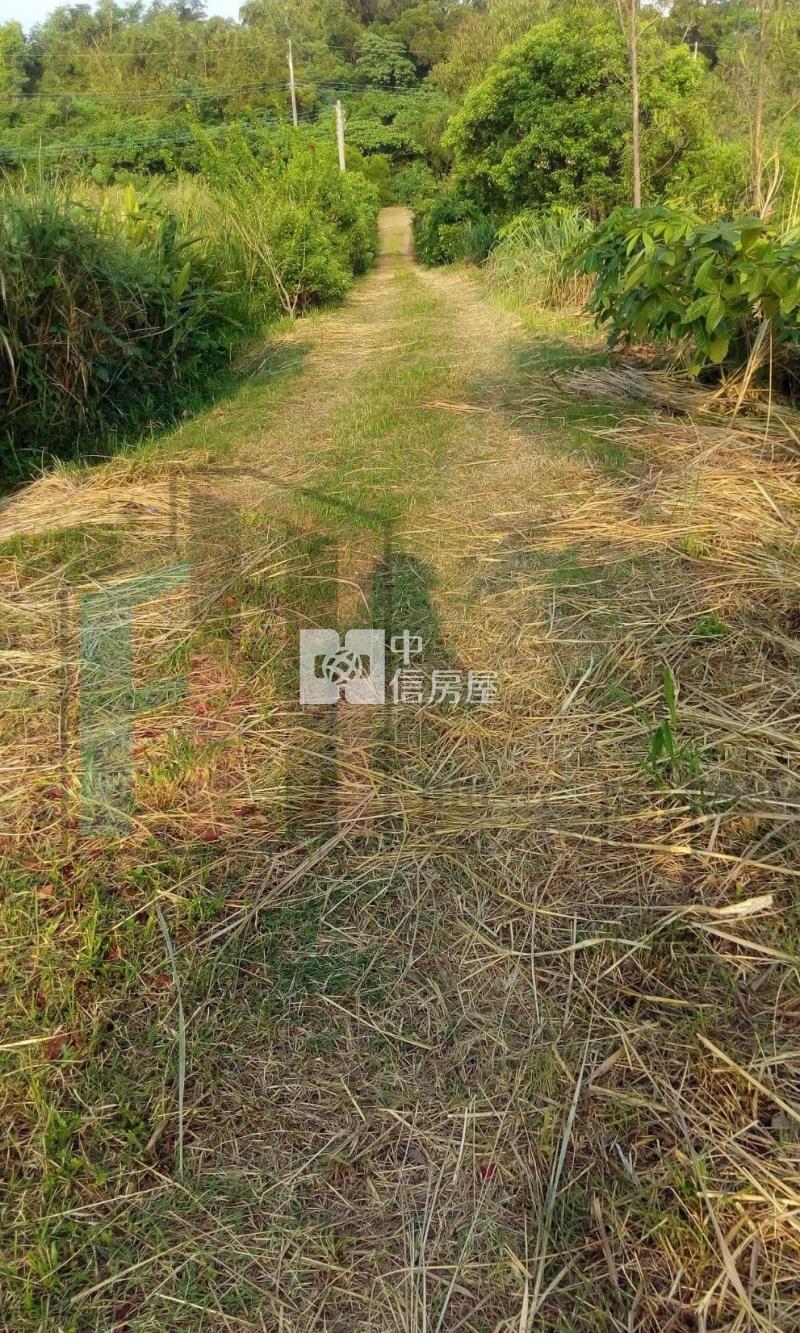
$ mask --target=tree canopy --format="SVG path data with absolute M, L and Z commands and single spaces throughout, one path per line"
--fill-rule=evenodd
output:
M 628 67 L 622 31 L 614 18 L 598 14 L 580 27 L 566 19 L 552 19 L 538 26 L 503 52 L 484 79 L 472 88 L 450 124 L 444 140 L 453 152 L 456 171 L 465 188 L 489 207 L 505 213 L 559 203 L 583 203 L 589 210 L 600 214 L 625 197 L 630 145 L 630 114 L 627 103 Z M 645 161 L 651 190 L 661 191 L 684 153 L 700 142 L 705 122 L 703 100 L 706 71 L 683 46 L 669 48 L 660 37 L 652 33 L 643 48 L 642 117 L 645 130 Z

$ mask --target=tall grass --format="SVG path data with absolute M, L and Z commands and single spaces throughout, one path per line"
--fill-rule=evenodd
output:
M 291 316 L 317 305 L 342 298 L 354 275 L 365 272 L 374 257 L 377 246 L 378 189 L 360 172 L 341 173 L 333 150 L 288 130 L 283 140 L 253 126 L 246 136 L 240 127 L 232 126 L 221 139 L 203 138 L 204 170 L 210 193 L 224 213 L 227 230 L 235 237 L 246 266 L 248 284 L 254 294 L 271 300 L 277 309 Z
M 108 453 L 119 441 L 165 424 L 206 397 L 237 342 L 261 332 L 272 320 L 342 297 L 352 280 L 372 262 L 377 242 L 377 190 L 357 171 L 343 176 L 332 154 L 294 138 L 276 152 L 276 142 L 228 134 L 224 150 L 204 141 L 207 176 L 153 189 L 139 200 L 131 188 L 101 191 L 87 184 L 72 192 L 28 181 L 0 196 L 0 486 L 15 483 L 54 457 Z
M 230 208 L 213 194 L 204 176 L 184 174 L 169 178 L 155 178 L 143 189 L 139 190 L 139 205 L 141 212 L 176 217 L 182 234 L 191 239 L 193 253 L 202 260 L 217 289 L 225 295 L 227 309 L 238 325 L 241 335 L 258 336 L 275 317 L 276 303 L 272 292 L 264 289 L 257 260 L 243 245 L 237 230 L 230 223 Z M 130 190 L 123 185 L 100 186 L 91 181 L 70 182 L 68 197 L 104 214 L 123 220 L 127 213 Z
M 505 227 L 486 264 L 486 272 L 493 287 L 511 298 L 515 303 L 545 305 L 550 308 L 576 310 L 584 308 L 591 289 L 591 282 L 577 267 L 576 261 L 592 233 L 592 224 L 579 210 L 558 208 L 545 215 L 521 214 Z
M 0 481 L 7 484 L 21 479 L 47 457 L 106 452 L 114 439 L 168 420 L 227 363 L 236 325 L 203 257 L 173 217 L 142 211 L 131 194 L 122 217 L 109 207 L 100 210 L 46 189 L 0 198 Z
M 212 192 L 203 176 L 184 175 L 158 187 L 157 198 L 162 206 L 177 217 L 183 227 L 195 237 L 198 250 L 215 274 L 218 285 L 227 292 L 233 310 L 242 330 L 256 336 L 274 320 L 277 310 L 275 294 L 270 284 L 264 281 L 263 266 L 251 249 L 245 245 L 239 230 L 230 224 L 231 208 Z

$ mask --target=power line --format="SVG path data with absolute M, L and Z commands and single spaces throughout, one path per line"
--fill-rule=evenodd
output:
M 289 84 L 285 81 L 262 81 L 236 86 L 221 86 L 210 83 L 198 85 L 188 93 L 184 88 L 156 93 L 144 92 L 95 93 L 90 91 L 68 89 L 51 93 L 20 93 L 0 95 L 0 100 L 24 101 L 33 100 L 51 102 L 69 98 L 75 100 L 92 100 L 104 102 L 126 101 L 130 102 L 176 100 L 200 94 L 216 97 L 233 97 L 242 93 L 258 91 L 288 91 Z M 351 87 L 314 79 L 313 86 L 320 89 L 341 92 L 354 91 Z
M 124 130 L 110 137 L 92 140 L 69 140 L 58 143 L 40 143 L 35 149 L 25 145 L 0 147 L 0 162 L 9 163 L 40 159 L 44 157 L 77 157 L 101 152 L 106 149 L 116 150 L 120 158 L 135 150 L 156 152 L 159 148 L 186 147 L 198 141 L 190 131 L 178 128 L 174 134 L 168 135 L 163 133 L 125 135 Z M 320 80 L 313 83 L 314 90 L 324 96 L 386 93 L 395 98 L 423 98 L 428 94 L 426 89 L 389 90 L 375 85 L 363 85 L 360 89 Z M 212 96 L 230 98 L 255 91 L 280 90 L 287 93 L 287 84 L 262 81 L 255 84 L 245 84 L 232 88 L 214 89 Z M 319 109 L 298 115 L 298 123 L 310 126 L 321 124 L 319 115 L 331 110 L 331 106 L 322 104 Z M 286 125 L 286 121 L 261 111 L 259 118 L 261 124 L 272 127 Z M 184 93 L 166 93 L 142 98 L 142 100 L 189 100 Z M 213 137 L 221 133 L 233 122 L 228 121 L 220 125 L 202 127 Z M 137 101 L 137 94 L 121 96 L 119 100 Z M 106 100 L 117 100 L 112 94 Z
M 78 156 L 104 149 L 119 149 L 120 155 L 131 149 L 148 150 L 154 151 L 160 148 L 188 146 L 199 142 L 193 134 L 179 130 L 175 135 L 159 135 L 125 138 L 121 136 L 99 140 L 53 144 L 42 144 L 37 148 L 0 148 L 0 162 L 30 160 L 38 159 L 44 156 Z M 287 122 L 274 117 L 263 117 L 260 123 L 266 127 L 288 128 Z M 318 126 L 325 123 L 311 116 L 299 116 L 299 123 L 308 126 Z M 203 127 L 210 137 L 217 137 L 229 126 Z
M 217 85 L 210 83 L 197 85 L 188 92 L 184 89 L 159 92 L 118 92 L 98 93 L 87 90 L 66 89 L 49 93 L 36 92 L 0 93 L 0 101 L 37 101 L 52 102 L 66 99 L 105 102 L 127 102 L 176 100 L 200 94 L 228 98 L 243 93 L 257 91 L 289 91 L 289 83 L 285 80 L 261 80 L 253 83 L 233 86 Z M 311 87 L 316 90 L 329 91 L 345 95 L 358 95 L 364 93 L 376 93 L 394 97 L 424 97 L 434 95 L 431 91 L 423 87 L 408 89 L 390 89 L 374 84 L 364 84 L 356 86 L 301 75 L 297 77 L 298 88 Z M 186 75 L 187 83 L 191 76 Z

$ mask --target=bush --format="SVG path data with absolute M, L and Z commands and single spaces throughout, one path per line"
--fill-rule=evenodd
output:
M 460 262 L 479 263 L 486 258 L 496 238 L 496 229 L 493 221 L 478 204 L 451 189 L 444 189 L 428 202 L 415 214 L 413 231 L 416 253 L 421 262 L 430 266 Z
M 378 199 L 381 206 L 393 202 L 391 183 L 392 167 L 391 160 L 387 154 L 377 153 L 366 155 L 350 145 L 346 146 L 346 162 L 348 171 L 358 171 L 370 181 L 378 192 Z
M 341 296 L 354 275 L 364 273 L 372 261 L 377 247 L 378 190 L 359 172 L 340 172 L 335 151 L 288 130 L 278 144 L 274 136 L 251 129 L 247 138 L 240 127 L 234 125 L 221 140 L 203 137 L 206 174 L 211 192 L 224 212 L 227 226 L 239 237 L 243 267 L 241 279 L 254 303 L 267 300 L 273 308 L 292 315 Z
M 419 159 L 401 168 L 394 173 L 390 183 L 391 202 L 414 208 L 420 208 L 432 200 L 439 188 L 439 181 L 429 166 Z
M 597 275 L 590 305 L 599 322 L 611 324 L 611 344 L 643 337 L 684 347 L 689 370 L 696 375 L 707 363 L 742 365 L 755 345 L 767 334 L 784 369 L 791 374 L 800 353 L 800 235 L 798 231 L 782 233 L 779 227 L 752 216 L 707 225 L 692 214 L 660 205 L 642 210 L 618 209 L 595 233 L 583 263 L 586 272 Z
M 492 287 L 523 303 L 544 305 L 554 309 L 583 308 L 590 294 L 591 282 L 581 270 L 579 261 L 594 228 L 588 219 L 579 209 L 560 208 L 541 216 L 529 213 L 519 215 L 500 231 L 498 242 L 488 259 L 487 271 Z
M 0 478 L 5 484 L 26 476 L 44 455 L 66 457 L 85 447 L 96 453 L 106 440 L 168 419 L 227 362 L 235 331 L 224 295 L 216 289 L 207 266 L 172 217 L 143 216 L 131 195 L 122 220 L 75 203 L 45 195 L 38 198 L 9 197 L 0 199 L 0 247 L 3 281 L 0 285 Z
M 749 190 L 751 167 L 750 145 L 744 141 L 725 142 L 710 135 L 684 155 L 669 184 L 666 201 L 672 207 L 685 209 L 710 220 L 735 214 L 746 198 Z

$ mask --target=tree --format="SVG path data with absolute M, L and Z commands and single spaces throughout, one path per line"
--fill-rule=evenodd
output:
M 434 64 L 443 60 L 448 51 L 453 33 L 467 15 L 463 5 L 454 5 L 447 0 L 416 0 L 390 25 L 389 32 L 401 39 L 414 59 L 420 74 L 426 74 Z
M 592 17 L 586 10 L 582 26 L 559 18 L 540 25 L 503 53 L 483 80 L 471 90 L 449 126 L 443 143 L 453 151 L 455 168 L 465 187 L 489 207 L 506 214 L 526 208 L 545 208 L 557 203 L 580 203 L 596 216 L 628 198 L 632 173 L 632 127 L 624 93 L 629 84 L 628 54 L 621 31 L 609 13 Z M 686 152 L 695 145 L 709 116 L 704 101 L 706 70 L 685 48 L 670 48 L 650 30 L 641 44 L 642 176 L 654 193 L 660 192 Z
M 721 95 L 720 103 L 729 136 L 750 141 L 750 205 L 759 212 L 769 204 L 770 189 L 766 179 L 770 166 L 786 165 L 800 142 L 800 7 L 795 0 L 752 0 L 747 6 L 736 10 L 736 23 L 731 22 L 717 48 L 717 70 Z
M 639 43 L 639 0 L 627 0 L 627 13 L 624 0 L 618 0 L 621 21 L 626 34 L 628 46 L 631 90 L 633 202 L 634 208 L 641 208 L 642 201 L 641 149 L 640 136 L 640 91 L 638 61 Z
M 16 22 L 8 22 L 0 27 L 0 94 L 16 96 L 27 90 L 29 78 L 32 71 L 32 62 L 21 25 Z
M 446 58 L 433 69 L 433 80 L 445 93 L 458 98 L 483 77 L 505 47 L 515 42 L 536 25 L 553 16 L 551 0 L 487 0 L 486 4 L 460 7 L 459 22 L 455 23 Z
M 405 45 L 399 38 L 391 36 L 383 36 L 373 30 L 364 35 L 360 43 L 356 72 L 361 82 L 389 89 L 408 87 L 416 81 L 416 70 L 408 55 Z
M 764 206 L 764 155 L 763 142 L 766 87 L 766 66 L 768 43 L 768 25 L 771 14 L 769 0 L 758 0 L 758 27 L 756 41 L 755 83 L 751 143 L 751 182 L 754 208 L 760 212 Z
M 712 68 L 716 66 L 725 47 L 742 32 L 752 20 L 752 0 L 673 0 L 665 26 L 665 32 L 670 39 L 685 43 L 692 51 L 705 58 Z

